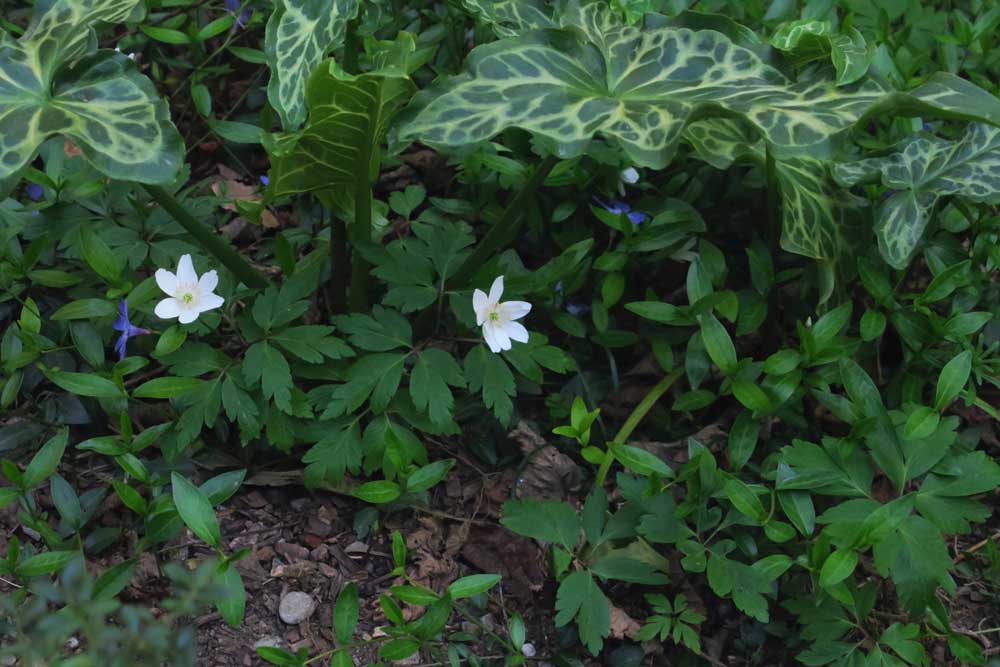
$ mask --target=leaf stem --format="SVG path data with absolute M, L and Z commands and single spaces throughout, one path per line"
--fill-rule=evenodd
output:
M 347 297 L 347 288 L 350 272 L 350 257 L 348 252 L 347 229 L 345 222 L 336 215 L 332 215 L 330 223 L 330 251 L 331 269 L 329 289 L 328 293 L 330 301 L 331 310 L 335 313 L 342 313 L 346 311 Z
M 473 276 L 478 269 L 489 260 L 501 245 L 515 237 L 524 219 L 527 201 L 538 189 L 559 160 L 554 156 L 548 156 L 536 167 L 529 179 L 504 210 L 500 218 L 480 241 L 473 252 L 447 281 L 447 287 L 450 288 L 463 283 Z
M 683 368 L 676 368 L 659 381 L 647 394 L 633 410 L 620 429 L 611 444 L 624 444 L 635 429 L 663 394 L 673 385 L 683 372 Z M 614 458 L 609 448 L 595 478 L 594 488 L 602 488 Z
M 247 286 L 257 288 L 267 287 L 269 281 L 264 274 L 254 267 L 232 246 L 198 220 L 180 204 L 174 196 L 161 187 L 142 183 L 143 187 L 156 202 L 165 210 L 208 252 L 225 266 Z

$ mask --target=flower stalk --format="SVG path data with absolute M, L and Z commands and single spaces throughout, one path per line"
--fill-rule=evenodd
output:
M 154 200 L 165 210 L 207 251 L 249 287 L 262 288 L 268 285 L 269 281 L 264 274 L 250 264 L 246 260 L 237 250 L 200 222 L 179 203 L 174 196 L 161 187 L 143 183 L 144 188 Z

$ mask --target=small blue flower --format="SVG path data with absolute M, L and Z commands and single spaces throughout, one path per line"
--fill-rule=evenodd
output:
M 253 12 L 252 8 L 247 8 L 245 9 L 237 16 L 235 24 L 237 28 L 246 28 L 251 17 Z
M 269 180 L 268 176 L 264 175 L 262 175 L 258 177 L 260 181 L 265 187 L 269 185 Z
M 225 0 L 224 4 L 227 11 L 234 13 L 240 11 L 241 4 L 239 0 Z
M 33 201 L 37 201 L 41 200 L 44 195 L 44 189 L 41 185 L 34 183 L 29 183 L 25 188 L 26 193 Z
M 573 316 L 578 317 L 588 314 L 591 309 L 589 305 L 585 303 L 576 301 L 571 301 L 566 304 L 565 308 L 566 312 Z
M 130 337 L 151 333 L 146 329 L 133 326 L 130 322 L 128 314 L 128 307 L 127 300 L 123 300 L 118 304 L 119 315 L 112 327 L 117 331 L 121 331 L 122 335 L 118 339 L 115 344 L 114 349 L 119 355 L 120 360 L 125 358 L 126 354 L 126 346 Z
M 649 215 L 639 211 L 632 211 L 629 205 L 621 201 L 613 200 L 607 204 L 600 199 L 594 196 L 594 200 L 603 208 L 614 215 L 626 214 L 629 220 L 635 225 L 641 224 L 649 219 Z

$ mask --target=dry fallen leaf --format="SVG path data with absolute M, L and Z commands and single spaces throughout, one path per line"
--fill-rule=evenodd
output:
M 610 636 L 616 639 L 633 638 L 640 629 L 641 625 L 623 610 L 611 604 L 610 623 Z
M 517 496 L 556 499 L 563 499 L 579 488 L 582 475 L 580 469 L 572 459 L 552 446 L 525 422 L 521 420 L 508 437 L 518 443 L 522 452 L 529 458 L 516 482 Z

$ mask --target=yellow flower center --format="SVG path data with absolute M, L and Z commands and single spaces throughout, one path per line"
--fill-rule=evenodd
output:
M 183 293 L 182 300 L 184 303 L 189 304 L 194 301 L 194 296 L 191 292 Z
M 489 317 L 490 320 L 495 322 L 500 320 L 499 314 L 495 311 L 492 312 L 490 312 Z

